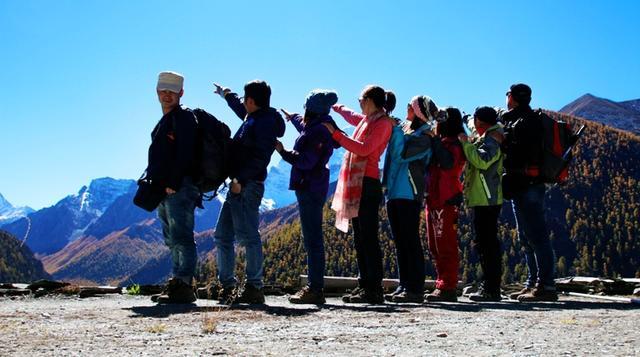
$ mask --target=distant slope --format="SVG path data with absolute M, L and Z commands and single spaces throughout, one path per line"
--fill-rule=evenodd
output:
M 634 100 L 622 102 L 616 102 L 589 94 L 586 94 L 559 110 L 562 113 L 567 114 L 588 119 L 616 128 L 640 134 L 640 100 Z
M 26 283 L 40 279 L 47 279 L 51 277 L 44 271 L 42 263 L 36 259 L 28 247 L 24 246 L 12 235 L 5 231 L 0 231 L 0 283 Z

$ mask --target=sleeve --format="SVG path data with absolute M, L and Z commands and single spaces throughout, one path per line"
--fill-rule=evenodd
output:
M 404 148 L 401 155 L 400 162 L 409 162 L 422 159 L 431 154 L 431 138 L 426 135 L 414 136 L 412 135 L 405 139 L 407 140 L 404 143 Z
M 231 92 L 227 94 L 226 94 L 224 98 L 226 101 L 228 105 L 233 111 L 240 119 L 245 120 L 245 118 L 247 114 L 247 112 L 244 106 L 236 93 Z
M 469 142 L 463 142 L 463 151 L 468 162 L 472 165 L 481 170 L 485 170 L 491 166 L 496 161 L 500 158 L 501 153 L 499 147 L 496 142 L 492 139 L 485 138 L 477 146 Z
M 168 182 L 168 187 L 176 191 L 180 189 L 183 177 L 187 175 L 192 165 L 195 151 L 196 122 L 193 114 L 185 111 L 183 115 L 173 118 L 174 124 L 175 145 L 176 153 L 175 159 Z
M 302 116 L 298 114 L 294 114 L 290 121 L 294 126 L 299 133 L 303 131 L 304 127 L 303 121 L 303 117 Z
M 332 138 L 347 150 L 360 156 L 367 156 L 380 146 L 387 144 L 391 135 L 392 125 L 388 120 L 378 120 L 373 124 L 372 131 L 373 135 L 369 135 L 363 142 L 347 137 L 343 132 L 337 130 L 333 133 Z
M 341 115 L 349 124 L 353 126 L 357 126 L 365 117 L 362 113 L 357 113 L 349 108 L 342 105 L 334 105 L 332 108 L 335 112 Z
M 314 168 L 319 161 L 325 145 L 329 145 L 328 135 L 322 135 L 322 132 L 316 132 L 315 135 L 308 136 L 305 138 L 304 147 L 299 151 L 294 150 L 288 151 L 283 151 L 281 154 L 282 158 L 296 168 L 303 170 L 310 170 Z
M 454 164 L 454 158 L 453 154 L 442 145 L 441 139 L 436 137 L 432 142 L 432 151 L 434 159 L 434 163 L 438 164 L 441 168 L 445 169 L 449 169 L 453 168 Z

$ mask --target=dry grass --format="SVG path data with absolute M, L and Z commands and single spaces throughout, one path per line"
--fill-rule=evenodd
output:
M 161 323 L 153 325 L 152 325 L 147 328 L 146 331 L 151 333 L 155 333 L 157 334 L 166 332 L 166 325 Z

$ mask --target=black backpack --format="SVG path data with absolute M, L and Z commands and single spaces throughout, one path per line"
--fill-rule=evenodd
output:
M 230 169 L 231 137 L 231 132 L 228 126 L 203 109 L 196 108 L 192 110 L 197 120 L 196 147 L 196 162 L 198 172 L 196 185 L 202 193 L 215 192 L 208 200 L 212 199 L 217 193 L 218 188 L 223 184 L 228 177 Z
M 556 183 L 561 184 L 565 183 L 568 178 L 568 169 L 573 157 L 572 150 L 584 130 L 584 124 L 574 133 L 569 123 L 552 118 L 543 111 L 539 109 L 535 111 L 541 123 L 543 132 L 542 153 L 542 160 L 538 174 L 544 183 Z

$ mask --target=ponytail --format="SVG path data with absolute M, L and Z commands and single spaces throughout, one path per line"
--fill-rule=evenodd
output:
M 384 109 L 388 116 L 389 115 L 390 115 L 393 110 L 395 109 L 396 103 L 396 98 L 395 94 L 391 91 L 386 91 L 385 94 L 385 102 L 383 106 Z

